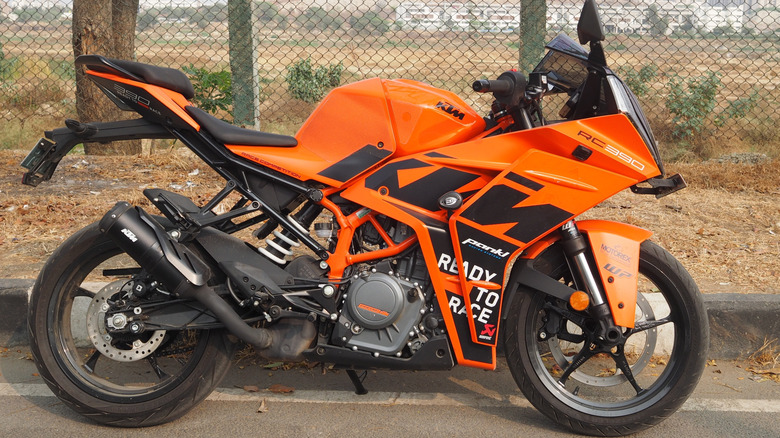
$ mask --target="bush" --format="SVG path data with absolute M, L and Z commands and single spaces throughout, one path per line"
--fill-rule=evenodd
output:
M 727 107 L 719 114 L 715 118 L 714 122 L 716 126 L 721 127 L 725 124 L 727 120 L 744 118 L 748 116 L 750 112 L 754 110 L 758 104 L 759 98 L 759 93 L 757 89 L 754 89 L 749 96 L 730 101 Z
M 16 59 L 10 57 L 6 59 L 1 42 L 0 44 L 0 84 L 4 83 L 9 80 L 10 80 L 13 75 L 15 69 Z
M 630 89 L 638 96 L 645 96 L 651 89 L 651 82 L 656 79 L 658 75 L 658 67 L 654 64 L 643 65 L 638 71 L 631 68 L 625 67 L 619 69 L 621 76 Z
M 714 112 L 718 90 L 722 84 L 719 73 L 709 72 L 706 76 L 688 79 L 687 84 L 683 84 L 683 79 L 676 75 L 671 76 L 669 82 L 670 88 L 666 103 L 667 108 L 673 116 L 673 136 L 678 139 L 685 140 L 691 140 L 700 135 L 704 129 L 707 118 Z
M 316 70 L 312 67 L 311 58 L 299 60 L 291 66 L 287 66 L 287 73 L 285 77 L 290 94 L 295 98 L 310 103 L 318 102 L 331 88 L 336 87 L 341 84 L 341 75 L 344 68 L 341 62 L 327 66 L 318 66 Z
M 749 95 L 729 102 L 722 110 L 716 112 L 718 92 L 722 85 L 719 73 L 709 72 L 706 76 L 688 79 L 686 86 L 678 75 L 671 76 L 669 84 L 670 90 L 666 101 L 667 108 L 673 116 L 673 137 L 680 140 L 689 141 L 695 140 L 704 134 L 704 129 L 709 122 L 716 128 L 721 128 L 729 121 L 746 118 L 757 106 L 760 98 L 758 91 L 754 89 Z
M 208 112 L 214 112 L 218 110 L 228 111 L 232 102 L 232 89 L 231 72 L 224 70 L 211 72 L 203 68 L 196 68 L 191 64 L 181 69 L 190 77 L 193 84 L 195 95 L 192 100 L 200 108 Z

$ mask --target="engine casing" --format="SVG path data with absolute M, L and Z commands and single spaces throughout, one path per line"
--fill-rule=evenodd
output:
M 415 327 L 421 320 L 425 306 L 424 296 L 416 285 L 408 281 L 387 274 L 366 272 L 353 281 L 347 292 L 343 310 L 333 333 L 334 343 L 361 350 L 383 354 L 394 354 L 400 352 L 415 332 Z

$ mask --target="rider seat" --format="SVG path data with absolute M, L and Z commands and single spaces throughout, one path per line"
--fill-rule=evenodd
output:
M 236 145 L 255 146 L 292 147 L 297 146 L 298 143 L 295 137 L 252 130 L 243 128 L 227 123 L 212 115 L 200 109 L 193 106 L 186 106 L 185 108 L 189 115 L 204 129 L 218 141 L 224 144 Z

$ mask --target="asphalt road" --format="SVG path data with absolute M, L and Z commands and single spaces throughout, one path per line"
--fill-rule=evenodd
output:
M 344 371 L 323 371 L 319 368 L 271 371 L 256 365 L 239 363 L 211 396 L 187 415 L 173 423 L 142 429 L 119 429 L 100 426 L 74 413 L 53 396 L 40 378 L 25 349 L 20 347 L 0 355 L 0 436 L 31 437 L 51 436 L 170 437 L 182 436 L 193 437 L 315 437 L 466 437 L 571 436 L 534 409 L 517 389 L 505 365 L 492 372 L 459 367 L 450 372 L 370 372 L 365 383 L 370 392 L 364 396 L 356 396 Z M 719 362 L 708 366 L 696 391 L 682 409 L 661 424 L 636 436 L 645 437 L 780 437 L 780 384 L 753 375 L 732 362 Z M 265 389 L 274 384 L 280 384 L 296 389 L 292 394 L 276 394 Z M 256 386 L 260 392 L 246 392 L 243 386 Z M 267 411 L 259 414 L 258 409 L 264 401 Z

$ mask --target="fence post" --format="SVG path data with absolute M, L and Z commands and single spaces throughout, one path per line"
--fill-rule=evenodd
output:
M 253 24 L 253 9 L 251 0 L 228 0 L 229 54 L 232 79 L 233 105 L 233 123 L 239 125 L 248 125 L 259 129 L 259 115 L 257 111 L 259 84 L 255 68 L 257 54 Z
M 525 74 L 533 70 L 541 59 L 546 41 L 547 7 L 546 0 L 523 0 L 521 6 L 521 16 L 519 42 L 519 70 Z

